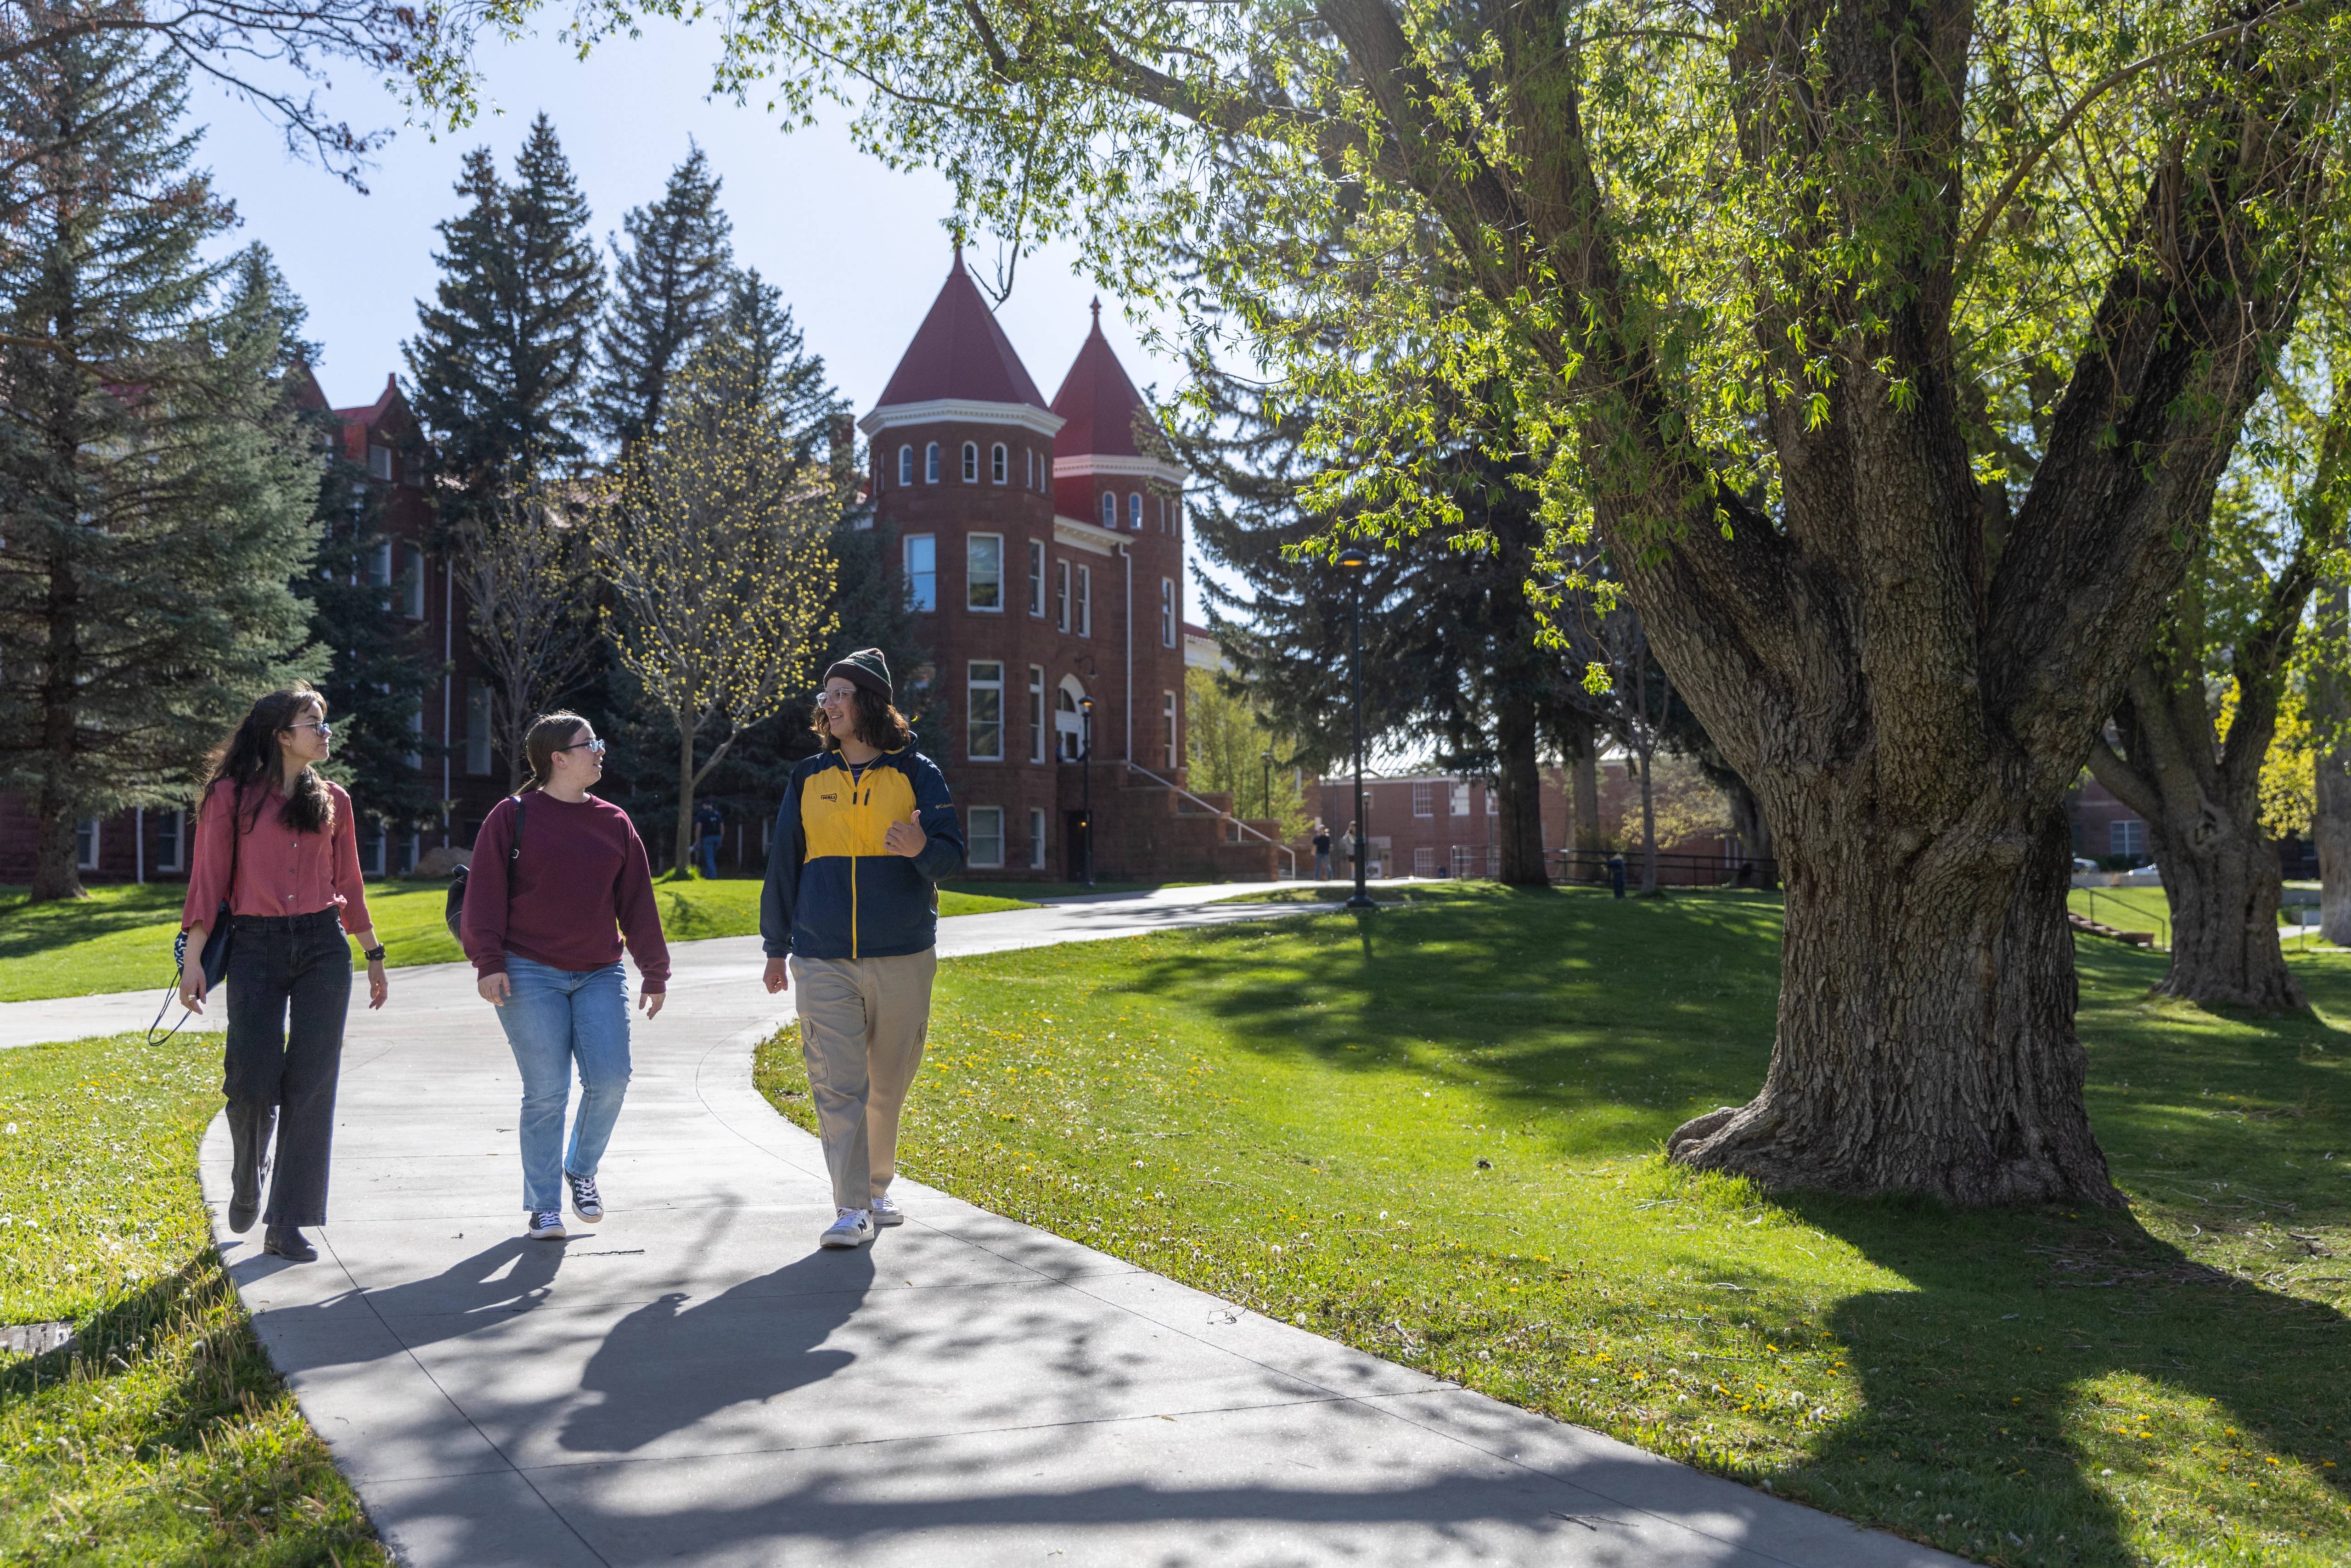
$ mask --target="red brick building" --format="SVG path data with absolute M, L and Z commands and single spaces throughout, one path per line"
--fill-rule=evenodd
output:
M 383 392 L 371 404 L 333 410 L 340 454 L 386 491 L 378 527 L 381 538 L 367 570 L 383 593 L 383 613 L 419 632 L 425 649 L 439 655 L 444 673 L 411 720 L 418 745 L 413 763 L 447 806 L 442 821 L 433 826 L 387 825 L 369 814 L 369 800 L 357 795 L 363 864 L 371 875 L 406 873 L 435 845 L 469 846 L 475 828 L 503 790 L 492 744 L 487 701 L 464 626 L 465 612 L 448 559 L 433 549 L 433 512 L 423 492 L 410 477 L 404 454 L 413 450 L 422 434 L 395 378 L 388 378 Z M 185 811 L 146 810 L 84 821 L 79 838 L 81 876 L 88 882 L 183 880 L 190 828 Z M 20 797 L 0 795 L 0 883 L 22 884 L 32 877 L 37 831 Z M 326 410 L 328 401 L 308 371 L 299 371 L 293 396 L 306 409 Z
M 898 534 L 903 571 L 932 668 L 899 674 L 944 720 L 949 741 L 940 762 L 966 821 L 973 875 L 1071 881 L 1081 874 L 1089 831 L 1097 879 L 1274 875 L 1275 851 L 1235 825 L 1229 799 L 1185 792 L 1182 470 L 1138 448 L 1134 422 L 1145 405 L 1096 323 L 1049 404 L 962 265 L 959 249 L 950 273 L 875 407 L 859 422 L 868 439 L 876 519 Z

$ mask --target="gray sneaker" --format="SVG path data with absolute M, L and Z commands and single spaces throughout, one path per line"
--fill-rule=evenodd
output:
M 904 1222 L 904 1213 L 892 1197 L 883 1195 L 872 1197 L 871 1204 L 871 1218 L 875 1227 L 882 1228 L 899 1226 Z
M 837 1210 L 837 1219 L 820 1236 L 820 1246 L 830 1249 L 855 1249 L 872 1240 L 875 1233 L 872 1221 L 866 1209 L 843 1207 Z
M 565 1239 L 567 1236 L 559 1210 L 554 1210 L 531 1212 L 528 1216 L 528 1237 L 533 1239 Z
M 601 1221 L 604 1214 L 595 1179 L 591 1176 L 579 1176 L 566 1171 L 565 1175 L 575 1213 L 581 1221 L 591 1225 Z

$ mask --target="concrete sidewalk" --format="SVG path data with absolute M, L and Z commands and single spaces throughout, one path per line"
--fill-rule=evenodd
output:
M 415 1568 L 590 1564 L 1322 1564 L 1921 1565 L 1958 1561 L 1709 1477 L 1335 1344 L 901 1179 L 909 1223 L 861 1252 L 823 1253 L 813 1242 L 831 1213 L 818 1146 L 752 1092 L 749 1053 L 789 1009 L 759 989 L 755 940 L 683 944 L 666 1011 L 636 1030 L 632 1093 L 601 1176 L 611 1217 L 563 1244 L 523 1240 L 513 1125 L 520 1086 L 496 1024 L 459 967 L 397 971 L 392 1008 L 354 1011 L 340 1102 L 333 1202 L 318 1264 L 293 1268 L 258 1253 L 259 1231 L 220 1239 L 262 1339 L 401 1560 Z M 942 923 L 942 952 L 967 953 L 1282 912 L 1188 904 L 1166 894 Z M 206 1197 L 224 1205 L 228 1139 L 216 1123 L 203 1150 Z

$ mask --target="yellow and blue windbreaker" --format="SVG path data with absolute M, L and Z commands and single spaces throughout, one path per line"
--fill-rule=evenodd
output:
M 761 932 L 767 955 L 833 959 L 901 956 L 925 951 L 936 942 L 935 883 L 955 873 L 964 862 L 967 845 L 942 773 L 929 759 L 909 747 L 879 757 L 854 777 L 837 751 L 824 751 L 794 766 L 777 820 L 761 908 Z M 885 849 L 887 828 L 916 812 L 929 841 L 921 854 L 909 858 Z

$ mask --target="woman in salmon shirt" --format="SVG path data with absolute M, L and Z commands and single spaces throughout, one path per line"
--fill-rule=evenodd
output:
M 388 993 L 382 949 L 375 940 L 364 897 L 353 810 L 347 792 L 314 770 L 328 756 L 332 731 L 321 695 L 304 682 L 261 698 L 215 754 L 199 808 L 194 860 L 182 917 L 191 956 L 201 952 L 220 904 L 227 900 L 232 925 L 224 1092 L 233 1144 L 234 1176 L 228 1227 L 241 1234 L 255 1222 L 275 1130 L 275 1173 L 269 1186 L 264 1250 L 298 1263 L 318 1256 L 300 1228 L 324 1224 L 335 1095 L 352 970 L 346 932 L 359 940 L 367 959 L 371 1009 L 382 1007 Z M 182 1001 L 201 1013 L 206 988 L 201 965 L 192 961 L 183 979 Z

